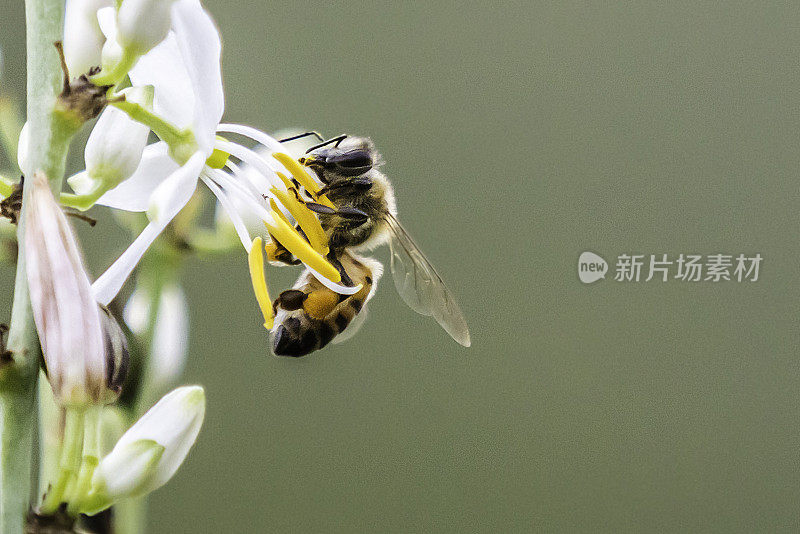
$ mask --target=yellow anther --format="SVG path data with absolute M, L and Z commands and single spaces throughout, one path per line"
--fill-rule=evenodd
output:
M 277 204 L 273 198 L 269 199 L 270 206 L 273 212 L 285 222 L 289 225 L 291 225 L 290 221 L 286 218 L 282 211 L 279 208 Z
M 324 230 L 315 215 L 291 194 L 273 187 L 270 190 L 287 209 L 303 230 L 307 237 L 313 249 L 317 252 L 324 255 L 328 253 L 327 238 Z
M 285 186 L 287 190 L 291 190 L 295 187 L 289 179 L 282 173 L 281 172 L 277 172 L 278 177 L 281 179 Z
M 290 172 L 294 178 L 322 204 L 335 210 L 335 205 L 324 195 L 317 195 L 320 189 L 311 176 L 307 173 L 299 162 L 287 154 L 281 153 L 273 153 L 272 156 L 285 166 Z M 284 179 L 284 184 L 288 181 Z
M 309 243 L 295 230 L 279 217 L 275 217 L 274 224 L 265 224 L 270 232 L 277 241 L 304 263 L 332 282 L 337 283 L 341 281 L 341 276 L 338 270 L 326 260 L 323 256 L 313 249 Z
M 264 327 L 268 329 L 272 329 L 274 322 L 273 310 L 268 292 L 264 270 L 264 264 L 262 248 L 262 237 L 256 237 L 253 241 L 251 248 L 248 255 L 248 261 L 252 284 L 256 298 L 264 319 Z

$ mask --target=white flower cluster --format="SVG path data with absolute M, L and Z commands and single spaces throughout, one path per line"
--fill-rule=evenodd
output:
M 221 44 L 217 28 L 198 0 L 67 0 L 63 44 L 66 65 L 73 75 L 83 74 L 97 87 L 109 87 L 106 108 L 99 117 L 84 148 L 85 169 L 66 180 L 75 193 L 61 193 L 61 203 L 84 211 L 95 204 L 148 215 L 148 225 L 108 270 L 90 285 L 77 242 L 44 177 L 28 167 L 26 133 L 21 134 L 18 163 L 26 176 L 35 181 L 26 227 L 26 262 L 34 317 L 42 344 L 45 365 L 57 402 L 67 413 L 58 478 L 50 485 L 41 510 L 51 512 L 66 501 L 71 512 L 95 514 L 123 498 L 141 495 L 161 486 L 172 476 L 191 448 L 202 424 L 205 402 L 202 387 L 179 388 L 166 396 L 126 432 L 109 454 L 103 455 L 93 437 L 91 411 L 115 399 L 127 368 L 127 348 L 123 334 L 106 309 L 149 247 L 190 200 L 201 181 L 216 198 L 232 224 L 248 256 L 254 288 L 268 328 L 272 326 L 271 308 L 263 272 L 264 240 L 278 242 L 306 264 L 319 281 L 340 294 L 353 294 L 361 288 L 342 286 L 339 271 L 324 259 L 328 249 L 324 240 L 306 240 L 293 225 L 293 218 L 308 235 L 325 235 L 314 215 L 297 218 L 298 210 L 304 206 L 287 193 L 293 187 L 288 175 L 313 195 L 323 186 L 313 172 L 299 164 L 276 139 L 248 126 L 221 123 L 224 101 L 220 62 Z M 171 380 L 181 367 L 186 327 L 179 321 L 154 330 L 152 351 Z M 186 307 L 178 287 L 172 294 L 162 293 L 160 301 L 148 305 L 135 293 L 125 313 L 136 334 L 145 327 L 140 315 L 156 314 L 157 323 L 163 313 Z M 221 133 L 247 138 L 261 146 L 250 148 L 221 137 Z M 261 222 L 259 235 L 251 237 L 253 219 Z M 151 130 L 160 140 L 148 145 Z M 131 87 L 118 89 L 128 79 Z

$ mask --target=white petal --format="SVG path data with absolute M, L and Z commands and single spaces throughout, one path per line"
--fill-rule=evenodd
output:
M 313 276 L 321 283 L 328 288 L 337 293 L 343 295 L 351 295 L 356 293 L 361 290 L 362 286 L 360 283 L 353 287 L 338 284 L 329 280 L 312 268 L 306 265 L 306 267 Z
M 172 0 L 123 0 L 117 13 L 118 41 L 123 47 L 132 49 L 139 54 L 144 54 L 163 40 L 170 28 Z
M 197 151 L 182 168 L 172 174 L 160 184 L 156 188 L 153 192 L 147 212 L 148 218 L 152 221 L 171 220 L 189 200 L 195 191 L 198 179 L 206 160 L 206 154 Z
M 226 123 L 224 124 L 219 124 L 218 131 L 223 132 L 229 132 L 239 134 L 250 138 L 263 145 L 273 152 L 287 152 L 287 149 L 278 140 L 259 130 L 245 125 Z
M 195 441 L 202 425 L 205 409 L 205 396 L 203 388 L 199 386 L 185 386 L 176 389 L 166 395 L 137 421 L 119 440 L 109 456 L 131 444 L 140 440 L 151 440 L 163 446 L 165 450 L 157 467 L 156 476 L 147 490 L 152 491 L 167 482 L 174 474 L 184 460 Z
M 186 359 L 188 343 L 188 308 L 185 296 L 181 287 L 176 284 L 169 284 L 162 288 L 151 348 L 151 357 L 148 363 L 150 376 L 154 383 L 162 387 L 167 387 L 173 384 L 182 374 Z
M 30 148 L 30 139 L 28 122 L 25 122 L 20 132 L 17 150 L 17 158 L 18 166 L 24 175 L 29 176 L 33 176 L 33 170 L 29 168 L 29 159 L 28 155 Z
M 115 447 L 113 452 L 104 457 L 97 467 L 93 475 L 93 485 L 101 487 L 110 500 L 109 504 L 121 499 L 141 495 L 149 491 L 158 468 L 159 463 L 165 451 L 164 446 L 152 440 L 140 440 Z M 95 510 L 86 511 L 90 513 Z
M 147 210 L 153 193 L 160 184 L 180 167 L 168 154 L 168 146 L 163 141 L 149 145 L 144 149 L 141 162 L 132 176 L 122 182 L 116 187 L 107 192 L 98 200 L 98 204 L 122 210 L 139 212 Z
M 113 7 L 104 7 L 106 8 L 99 9 L 96 14 L 97 22 L 101 31 L 107 40 L 116 41 L 117 32 L 116 17 L 116 9 Z
M 150 131 L 148 127 L 131 119 L 124 111 L 109 105 L 101 114 L 94 126 L 85 147 L 85 159 L 86 169 L 93 179 L 101 181 L 106 187 L 118 184 L 133 175 L 139 165 Z M 128 100 L 149 107 L 152 101 L 152 92 L 142 87 L 127 88 L 120 93 Z
M 161 43 L 139 59 L 135 66 L 130 70 L 129 75 L 133 85 L 151 85 L 155 87 L 154 111 L 168 121 L 180 128 L 188 128 L 193 126 L 195 103 L 195 97 L 192 81 L 185 66 L 174 32 L 170 32 L 166 38 Z
M 105 39 L 97 20 L 97 13 L 99 9 L 113 5 L 112 0 L 67 0 L 65 8 L 63 48 L 67 66 L 71 76 L 75 77 L 88 72 L 91 67 L 100 66 L 101 52 Z
M 252 240 L 247 229 L 245 222 L 239 213 L 238 208 L 221 188 L 212 180 L 204 176 L 202 179 L 219 201 L 222 206 L 226 210 L 229 217 L 245 250 L 249 251 L 252 245 Z
M 92 291 L 97 301 L 106 306 L 113 300 L 144 254 L 166 225 L 161 225 L 151 222 L 122 254 L 92 285 Z
M 89 176 L 88 172 L 84 170 L 70 177 L 66 180 L 75 193 L 81 195 L 88 193 L 95 188 L 98 182 Z
M 164 204 L 159 217 L 152 221 L 114 263 L 95 282 L 92 287 L 96 300 L 102 304 L 106 305 L 115 297 L 142 257 L 152 243 L 191 197 L 196 186 L 197 179 L 205 161 L 205 156 L 198 152 L 190 158 L 187 164 L 175 171 L 167 180 L 173 188 L 169 191 L 171 204 Z M 184 190 L 178 190 L 179 186 L 184 186 Z
M 128 328 L 136 335 L 143 335 L 148 326 L 150 315 L 150 294 L 138 284 L 125 306 L 123 313 L 123 317 Z
M 211 17 L 202 7 L 199 0 L 180 0 L 173 5 L 173 27 L 184 61 L 185 66 L 195 91 L 194 110 L 194 131 L 200 146 L 210 154 L 215 139 L 216 131 L 224 110 L 224 97 L 220 65 L 221 47 L 219 33 Z

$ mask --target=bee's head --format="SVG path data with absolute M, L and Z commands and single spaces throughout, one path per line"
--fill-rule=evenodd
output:
M 298 159 L 301 164 L 323 171 L 320 175 L 327 173 L 348 177 L 359 176 L 371 170 L 376 163 L 377 155 L 373 143 L 369 138 L 359 137 L 340 136 L 322 144 L 311 147 L 303 157 Z

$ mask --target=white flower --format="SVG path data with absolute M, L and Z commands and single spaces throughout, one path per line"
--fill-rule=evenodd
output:
M 156 388 L 166 387 L 175 382 L 182 372 L 186 358 L 188 342 L 188 308 L 183 290 L 177 283 L 170 283 L 162 287 L 153 324 L 152 340 L 147 372 Z M 147 290 L 137 286 L 127 303 L 124 312 L 125 321 L 131 331 L 140 336 L 145 335 L 152 315 L 151 305 L 152 297 Z
M 85 158 L 86 170 L 69 178 L 67 183 L 80 195 L 90 195 L 95 191 L 98 197 L 104 192 L 114 187 L 134 173 L 140 163 L 149 133 L 148 127 L 131 119 L 126 113 L 112 106 L 108 106 L 100 116 L 90 135 L 85 148 Z M 140 104 L 148 108 L 152 106 L 153 94 L 152 87 L 130 87 L 120 92 L 126 101 Z
M 253 150 L 217 137 L 217 132 L 230 132 L 250 137 L 280 156 L 284 149 L 277 141 L 257 130 L 244 126 L 220 124 L 224 103 L 220 64 L 220 38 L 213 21 L 197 0 L 178 0 L 172 7 L 172 30 L 162 42 L 141 58 L 129 74 L 134 86 L 151 85 L 155 88 L 154 107 L 155 113 L 184 131 L 190 132 L 194 142 L 175 147 L 161 141 L 145 148 L 140 166 L 131 177 L 101 197 L 97 203 L 128 211 L 146 211 L 151 222 L 116 262 L 95 282 L 93 289 L 98 300 L 105 304 L 114 297 L 151 244 L 193 195 L 199 179 L 203 181 L 217 197 L 230 216 L 244 248 L 254 254 L 254 243 L 242 219 L 241 207 L 256 215 L 276 237 L 300 259 L 317 268 L 312 270 L 322 283 L 339 293 L 350 294 L 360 289 L 339 285 L 340 274 L 280 218 L 275 215 L 263 195 L 274 189 L 287 190 L 277 173 L 281 171 L 304 174 L 301 178 L 311 181 L 312 176 L 287 155 L 288 162 L 263 157 Z M 260 172 L 261 183 L 256 184 L 244 177 L 239 167 L 229 159 L 230 154 Z
M 97 19 L 97 13 L 101 8 L 113 6 L 113 0 L 67 0 L 65 11 L 63 46 L 67 66 L 72 76 L 87 73 L 91 67 L 101 66 L 101 52 L 105 39 Z
M 145 53 L 163 40 L 170 28 L 171 20 L 171 8 L 174 0 L 123 0 L 117 13 L 117 40 L 120 45 L 137 53 Z
M 103 403 L 109 401 L 108 387 L 117 388 L 121 379 L 117 371 L 124 372 L 128 361 L 118 338 L 120 334 L 104 322 L 113 320 L 104 316 L 91 292 L 90 284 L 75 237 L 44 176 L 37 173 L 30 178 L 33 182 L 24 224 L 25 236 L 24 255 L 33 315 L 40 339 L 47 374 L 56 399 L 63 405 L 83 405 L 89 403 Z M 110 337 L 111 345 L 106 347 L 106 332 Z
M 201 386 L 185 386 L 176 389 L 166 395 L 123 434 L 110 453 L 101 459 L 93 475 L 91 492 L 82 507 L 81 512 L 92 515 L 123 499 L 146 494 L 160 487 L 170 480 L 187 456 L 199 433 L 205 413 L 205 393 Z

